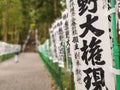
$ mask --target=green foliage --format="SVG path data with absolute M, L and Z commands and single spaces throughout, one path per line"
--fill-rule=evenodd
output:
M 4 9 L 5 5 L 3 1 L 4 0 L 0 0 L 0 40 L 2 40 L 2 31 L 3 33 L 2 26 L 2 22 L 3 12 L 5 8 Z
M 11 54 L 7 54 L 0 56 L 0 62 L 2 62 L 9 59 L 10 58 L 14 56 L 14 53 L 9 53 Z
M 31 26 L 30 26 L 33 22 L 35 25 L 36 26 L 32 26 L 32 29 L 38 28 L 36 29 L 40 30 L 38 31 L 39 35 L 38 34 L 40 42 L 44 42 L 46 38 L 49 38 L 49 29 L 51 26 L 51 25 L 55 20 L 57 18 L 61 16 L 61 11 L 64 10 L 65 6 L 65 0 L 7 0 L 8 2 L 7 4 L 5 1 L 5 0 L 0 0 L 0 33 L 0 40 L 4 41 L 3 37 L 6 37 L 7 34 L 7 42 L 18 43 L 23 43 L 27 36 L 28 32 L 31 27 Z M 6 27 L 7 32 L 5 32 L 4 27 Z M 4 25 L 2 24 L 5 23 Z
M 14 43 L 18 43 L 19 33 L 21 32 L 20 30 L 23 26 L 23 16 L 21 12 L 22 8 L 20 0 L 6 0 L 9 2 L 5 2 L 5 0 L 0 0 L 0 13 L 1 11 L 0 18 L 0 40 L 4 41 L 2 40 L 4 40 L 3 37 L 6 37 L 5 34 L 6 33 L 7 37 L 7 42 L 11 42 L 12 41 Z M 5 32 L 4 27 L 6 27 L 7 31 L 7 32 Z M 15 39 L 17 40 L 14 40 Z
M 35 29 L 36 26 L 33 22 L 31 25 L 30 23 L 30 28 L 33 29 Z

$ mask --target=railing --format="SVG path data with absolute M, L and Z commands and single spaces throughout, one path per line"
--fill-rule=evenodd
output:
M 40 55 L 48 70 L 55 81 L 59 87 L 59 90 L 75 90 L 74 87 L 74 83 L 72 69 L 69 71 L 67 69 L 66 62 L 66 58 L 64 61 L 64 66 L 65 64 L 64 68 L 59 67 L 58 63 L 54 63 L 53 60 L 51 60 L 50 56 L 49 58 L 50 54 L 50 51 L 48 50 L 44 50 L 49 48 L 49 45 L 48 48 L 46 47 L 41 50 L 39 50 L 39 55 Z
M 21 48 L 20 45 L 16 44 L 9 44 L 5 42 L 0 42 L 0 62 L 4 61 L 14 56 L 14 52 L 19 51 L 20 51 Z

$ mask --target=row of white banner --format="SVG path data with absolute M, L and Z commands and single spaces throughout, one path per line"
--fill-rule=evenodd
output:
M 7 54 L 13 53 L 17 51 L 20 51 L 21 49 L 20 45 L 16 44 L 9 44 L 5 42 L 0 42 L 0 56 Z
M 70 60 L 72 59 L 74 78 L 76 90 L 115 90 L 116 86 L 115 80 L 115 76 L 111 73 L 109 68 L 113 67 L 113 52 L 112 47 L 113 49 L 112 37 L 113 39 L 112 32 L 112 28 L 111 17 L 109 14 L 117 12 L 113 10 L 115 10 L 116 9 L 110 10 L 111 8 L 109 0 L 66 0 L 67 5 L 67 9 L 62 13 L 62 18 L 55 21 L 50 29 L 50 35 L 51 45 L 48 49 L 47 46 L 41 46 L 41 48 L 45 48 L 49 51 L 50 49 L 52 53 L 52 57 L 53 62 L 58 62 L 58 63 L 60 67 L 64 67 L 64 55 L 65 55 L 66 55 L 67 67 L 68 71 L 70 68 Z M 64 49 L 66 53 L 64 54 L 64 53 Z M 45 45 L 49 45 L 49 43 Z M 108 12 L 111 11 L 113 12 Z

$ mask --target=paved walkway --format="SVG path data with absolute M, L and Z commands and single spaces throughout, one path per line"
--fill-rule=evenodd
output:
M 12 58 L 9 60 L 2 63 L 0 63 L 0 90 L 52 90 L 51 83 L 51 78 L 41 59 L 37 53 L 22 53 L 21 55 L 20 53 L 19 59 L 19 63 L 15 63 L 14 60 L 14 58 Z

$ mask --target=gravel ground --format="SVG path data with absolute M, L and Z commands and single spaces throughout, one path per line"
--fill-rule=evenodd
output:
M 4 62 L 0 63 L 0 90 L 52 90 L 52 86 L 51 85 L 52 83 L 50 75 L 43 62 L 37 53 L 23 53 L 19 55 L 19 63 L 15 63 L 14 60 L 14 58 L 11 58 L 11 59 Z

